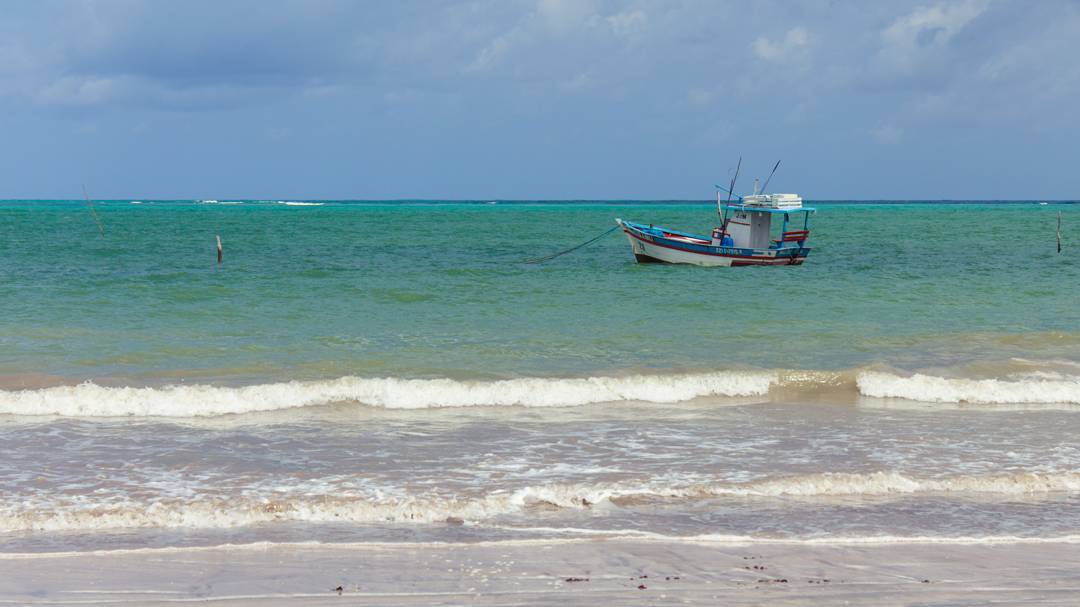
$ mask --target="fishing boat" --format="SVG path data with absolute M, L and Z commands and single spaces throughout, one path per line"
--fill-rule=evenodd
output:
M 795 194 L 763 194 L 756 179 L 753 194 L 744 196 L 733 195 L 734 177 L 729 188 L 717 187 L 717 210 L 722 225 L 712 230 L 711 236 L 704 236 L 618 219 L 614 220 L 627 236 L 636 260 L 640 263 L 677 263 L 704 266 L 791 265 L 801 265 L 812 249 L 807 244 L 810 231 L 810 217 L 817 209 L 804 206 L 802 198 Z M 721 189 L 729 193 L 726 201 L 722 198 Z

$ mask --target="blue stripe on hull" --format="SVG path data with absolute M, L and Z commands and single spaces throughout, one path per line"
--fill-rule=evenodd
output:
M 782 249 L 755 249 L 701 245 L 673 240 L 637 229 L 632 223 L 624 222 L 624 231 L 628 234 L 647 243 L 689 253 L 719 257 L 729 258 L 733 259 L 733 265 L 779 265 L 785 261 L 793 265 L 801 264 L 811 251 L 811 247 L 786 247 Z M 775 252 L 775 255 L 769 255 L 770 252 Z

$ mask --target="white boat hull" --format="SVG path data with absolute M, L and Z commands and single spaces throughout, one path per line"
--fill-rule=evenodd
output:
M 719 267 L 731 267 L 733 258 L 698 254 L 660 246 L 640 240 L 627 232 L 627 237 L 637 261 L 641 263 L 672 263 Z
M 801 265 L 810 251 L 809 247 L 802 246 L 763 249 L 715 245 L 701 237 L 617 220 L 627 237 L 636 260 L 640 263 L 667 263 L 717 267 L 757 265 Z

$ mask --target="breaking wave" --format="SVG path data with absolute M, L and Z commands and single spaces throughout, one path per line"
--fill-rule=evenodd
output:
M 636 503 L 660 500 L 690 500 L 723 497 L 781 497 L 802 498 L 928 494 L 989 494 L 1026 495 L 1080 491 L 1080 472 L 1024 473 L 994 476 L 958 476 L 939 478 L 915 478 L 895 472 L 862 473 L 827 473 L 740 483 L 713 483 L 690 485 L 673 485 L 613 483 L 581 484 L 553 484 L 495 491 L 476 497 L 353 495 L 343 492 L 275 494 L 270 498 L 253 495 L 231 496 L 204 496 L 194 499 L 154 500 L 148 503 L 131 501 L 93 503 L 93 499 L 80 499 L 56 504 L 37 501 L 21 505 L 12 498 L 0 511 L 0 532 L 90 530 L 141 528 L 228 528 L 277 522 L 420 523 L 482 523 L 498 516 L 527 513 L 531 509 L 587 509 L 607 507 L 631 507 Z
M 976 379 L 948 378 L 917 374 L 907 377 L 885 372 L 861 372 L 856 381 L 859 392 L 865 396 L 881 398 L 899 398 L 916 401 L 939 403 L 1022 404 L 1049 403 L 1058 404 L 1080 404 L 1080 378 L 1068 379 L 1058 374 L 1031 379 L 1015 381 L 996 379 Z
M 132 416 L 194 417 L 269 411 L 298 407 L 354 402 L 376 407 L 410 409 L 476 406 L 517 406 L 530 407 L 575 406 L 597 403 L 631 401 L 666 403 L 685 401 L 704 396 L 754 396 L 767 394 L 777 375 L 769 372 L 718 372 L 714 373 L 576 378 L 524 378 L 490 381 L 466 381 L 447 379 L 412 379 L 347 377 L 326 381 L 302 382 L 297 381 L 237 387 L 198 385 L 153 387 L 106 387 L 92 383 L 17 391 L 0 391 L 0 414 L 103 417 Z
M 877 370 L 819 371 L 730 371 L 720 372 L 563 378 L 523 378 L 496 380 L 413 379 L 345 377 L 331 380 L 282 382 L 244 386 L 187 385 L 158 387 L 106 387 L 91 382 L 29 390 L 0 390 L 0 414 L 99 417 L 131 416 L 198 417 L 259 412 L 351 402 L 368 406 L 397 409 L 481 406 L 561 407 L 633 401 L 657 403 L 677 403 L 704 397 L 764 397 L 787 402 L 827 399 L 831 402 L 855 402 L 858 396 L 932 403 L 1080 405 L 1080 376 L 1056 371 L 1029 371 L 1002 379 L 949 378 L 917 373 L 909 376 Z

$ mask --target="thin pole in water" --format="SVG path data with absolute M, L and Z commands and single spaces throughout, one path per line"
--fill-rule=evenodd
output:
M 215 235 L 216 239 L 217 261 L 219 265 L 222 263 L 223 255 L 223 250 L 220 235 Z
M 1061 217 L 1061 213 L 1059 210 L 1057 218 L 1057 229 L 1056 233 L 1057 243 L 1057 253 L 1061 253 L 1062 248 L 1061 241 L 1061 223 L 1062 219 Z
M 101 237 L 104 237 L 103 225 L 91 201 L 89 200 L 85 184 L 83 184 L 82 187 L 84 193 L 84 197 L 90 211 L 93 216 L 100 233 Z

